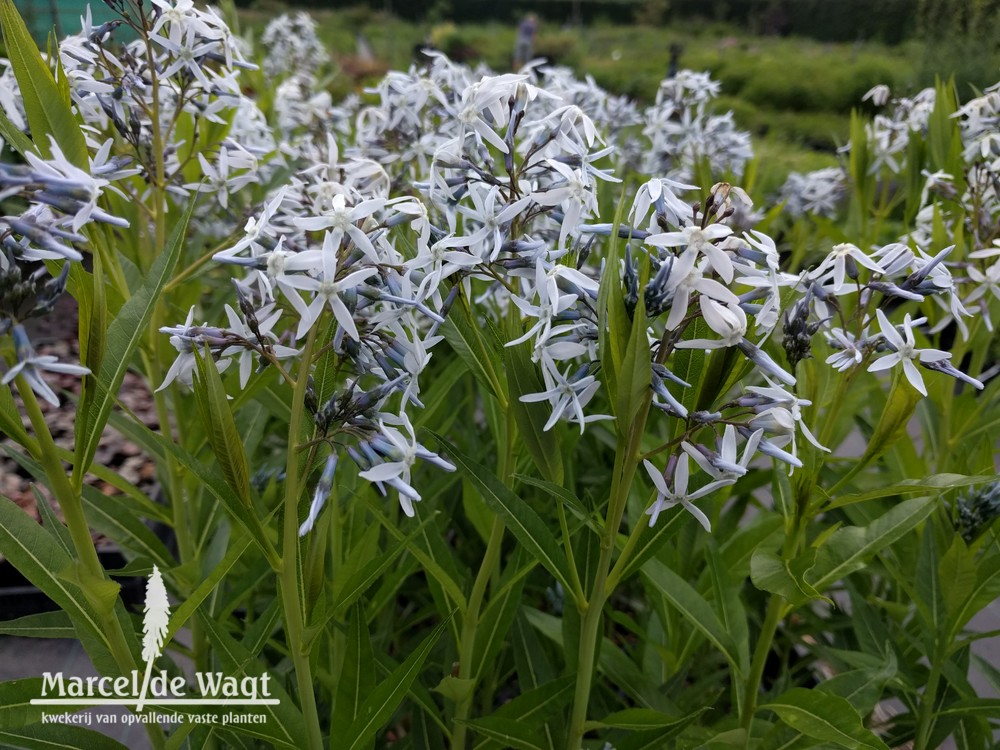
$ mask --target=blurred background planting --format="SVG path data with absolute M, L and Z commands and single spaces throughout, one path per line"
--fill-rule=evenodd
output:
M 600 86 L 649 104 L 670 66 L 671 48 L 680 46 L 680 67 L 708 72 L 723 84 L 716 110 L 733 110 L 738 127 L 752 132 L 762 166 L 758 184 L 765 189 L 780 186 L 790 171 L 804 172 L 836 164 L 836 149 L 849 139 L 849 115 L 872 85 L 887 83 L 896 95 L 909 95 L 953 75 L 964 100 L 994 82 L 1000 69 L 1000 3 L 995 0 L 667 0 L 559 0 L 495 3 L 484 0 L 371 0 L 367 3 L 305 2 L 292 4 L 262 0 L 236 3 L 244 29 L 258 36 L 272 16 L 296 8 L 306 8 L 317 21 L 319 37 L 333 52 L 340 71 L 330 83 L 334 93 L 347 93 L 373 83 L 389 69 L 406 69 L 418 45 L 429 44 L 471 65 L 479 61 L 498 71 L 509 70 L 518 20 L 530 10 L 541 17 L 534 53 L 593 77 Z

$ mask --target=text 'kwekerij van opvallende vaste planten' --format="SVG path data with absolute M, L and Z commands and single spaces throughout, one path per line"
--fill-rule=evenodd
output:
M 4 47 L 0 179 L 0 425 L 7 455 L 34 479 L 39 522 L 0 496 L 0 554 L 58 607 L 1 623 L 0 633 L 78 638 L 105 683 L 136 718 L 202 691 L 191 673 L 265 688 L 234 708 L 170 705 L 176 720 L 142 722 L 149 747 L 650 748 L 993 747 L 1000 704 L 980 686 L 1000 687 L 1000 670 L 980 655 L 970 620 L 1000 596 L 1000 488 L 996 475 L 1000 388 L 993 320 L 1000 305 L 1000 87 L 963 101 L 946 82 L 906 99 L 880 86 L 868 94 L 879 112 L 870 122 L 856 114 L 839 167 L 789 178 L 780 196 L 754 195 L 753 143 L 729 115 L 712 110 L 720 87 L 708 74 L 679 70 L 645 109 L 561 68 L 531 64 L 514 74 L 467 67 L 436 53 L 339 102 L 327 93 L 328 58 L 307 15 L 276 17 L 257 44 L 236 34 L 234 16 L 182 0 L 108 0 L 119 16 L 38 50 L 10 0 L 0 0 Z M 89 726 L 53 719 L 42 690 L 85 678 L 44 675 L 0 684 L 0 736 L 14 747 L 122 747 Z M 158 491 L 151 495 L 95 458 L 111 427 L 155 460 Z M 49 355 L 31 327 L 67 293 L 78 303 L 79 359 Z M 158 424 L 139 419 L 120 399 L 126 372 L 148 383 Z M 125 607 L 115 576 L 149 577 L 145 612 Z M 97 555 L 92 528 L 121 547 L 127 567 L 109 572 Z M 60 409 L 75 415 L 72 447 L 57 445 L 49 424 Z

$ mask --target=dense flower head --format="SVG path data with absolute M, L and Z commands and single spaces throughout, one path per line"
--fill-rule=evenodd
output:
M 264 71 L 271 76 L 286 75 L 290 73 L 310 75 L 329 59 L 328 53 L 316 34 L 316 23 L 308 13 L 300 11 L 295 13 L 285 14 L 276 17 L 269 22 L 261 38 L 261 42 L 267 53 L 264 63 Z

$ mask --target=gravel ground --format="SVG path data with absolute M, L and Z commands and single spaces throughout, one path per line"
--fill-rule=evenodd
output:
M 60 361 L 79 362 L 79 348 L 77 340 L 77 313 L 75 301 L 65 294 L 52 313 L 45 317 L 33 319 L 26 326 L 38 355 L 55 355 Z M 110 468 L 151 497 L 156 493 L 155 463 L 140 448 L 123 438 L 116 430 L 107 427 L 95 457 L 95 464 Z M 81 377 L 47 372 L 45 379 L 61 399 L 62 404 L 58 409 L 43 401 L 39 401 L 57 445 L 73 450 L 75 405 L 66 393 L 79 394 Z M 38 515 L 32 485 L 35 480 L 6 453 L 18 447 L 8 437 L 0 438 L 0 494 L 7 496 L 37 519 Z M 130 372 L 126 374 L 120 394 L 121 402 L 153 430 L 159 427 L 152 397 L 142 378 Z M 92 476 L 86 481 L 106 494 L 118 494 L 119 490 Z M 48 491 L 39 483 L 36 487 L 48 497 Z M 28 426 L 28 421 L 22 410 L 22 422 Z

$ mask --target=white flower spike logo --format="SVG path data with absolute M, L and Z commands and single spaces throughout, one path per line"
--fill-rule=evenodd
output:
M 169 602 L 163 579 L 158 567 L 155 565 L 147 583 L 144 612 L 142 657 L 146 664 L 145 675 L 136 710 L 141 711 L 143 707 L 150 680 L 153 663 L 162 653 L 164 640 L 168 630 L 170 611 Z

